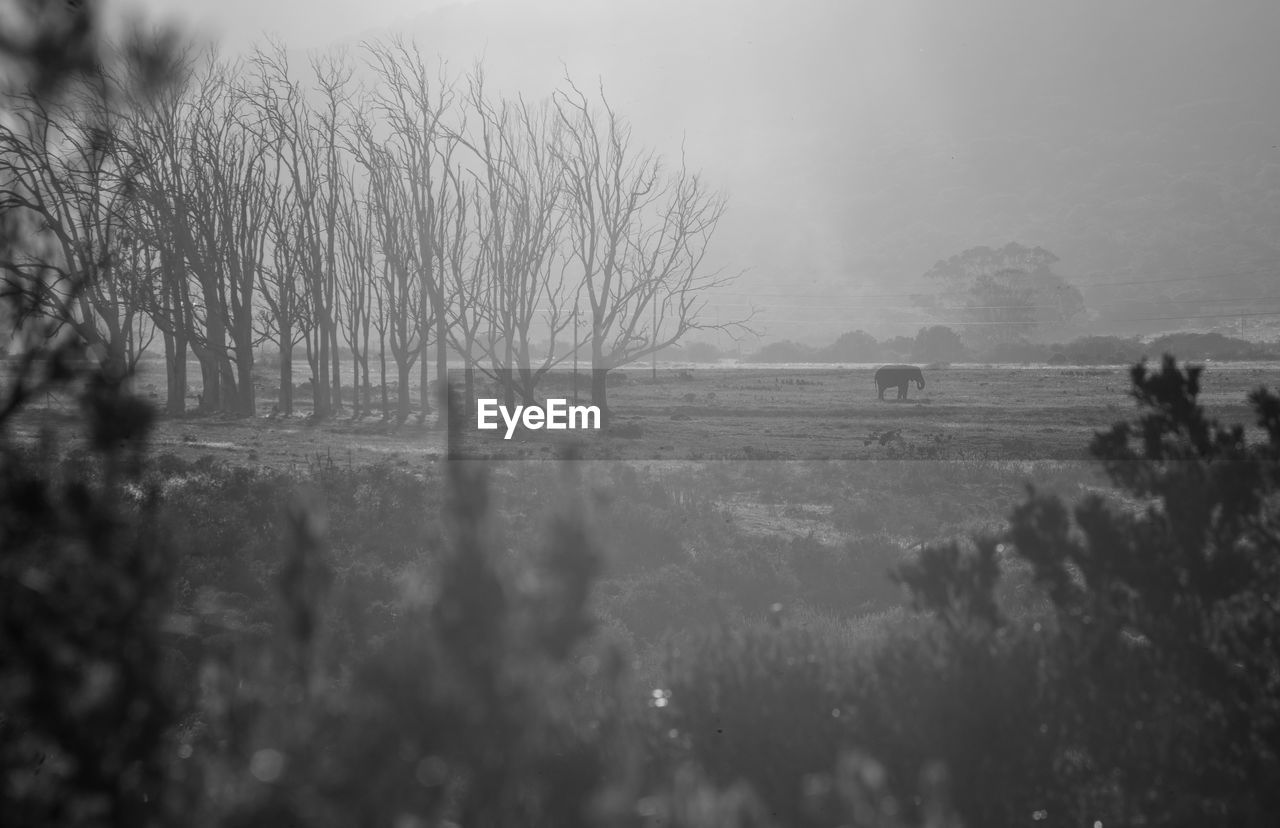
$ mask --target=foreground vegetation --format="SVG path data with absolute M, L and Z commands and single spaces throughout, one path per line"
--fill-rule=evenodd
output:
M 787 476 L 785 465 L 709 464 L 683 480 L 625 466 L 566 461 L 531 472 L 459 461 L 442 463 L 442 476 L 318 464 L 301 491 L 275 473 L 145 456 L 146 409 L 98 382 L 83 389 L 93 448 L 57 464 L 51 449 L 7 447 L 0 483 L 0 653 L 1 798 L 19 824 L 682 824 L 1065 824 L 1270 823 L 1279 740 L 1280 668 L 1266 643 L 1276 635 L 1277 460 L 1280 449 L 1280 399 L 1261 390 L 1250 398 L 1265 440 L 1206 419 L 1197 402 L 1200 372 L 1167 363 L 1159 372 L 1133 371 L 1141 417 L 1097 436 L 1091 449 L 1123 498 L 1088 495 L 1074 507 L 1035 488 L 984 532 L 906 552 L 874 529 L 919 464 L 907 463 L 882 495 L 836 466 L 806 468 L 811 494 L 834 486 L 856 543 L 745 533 L 704 492 L 760 485 L 768 474 Z M 979 464 L 958 468 L 937 486 L 964 504 L 964 477 L 983 483 Z M 923 535 L 956 528 L 933 516 L 917 527 Z M 891 568 L 916 611 L 902 607 Z

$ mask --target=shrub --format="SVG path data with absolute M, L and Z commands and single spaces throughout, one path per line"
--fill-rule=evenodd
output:
M 1001 543 L 989 538 L 968 549 L 956 544 L 930 548 L 901 574 L 921 607 L 936 612 L 945 634 L 937 654 L 939 669 L 988 675 L 985 685 L 948 682 L 957 717 L 970 717 L 978 733 L 1007 733 L 1010 722 L 1019 723 L 1008 740 L 986 736 L 958 751 L 936 742 L 935 753 L 973 771 L 965 788 L 976 796 L 959 810 L 975 824 L 1008 823 L 1029 808 L 1046 809 L 1065 824 L 1271 824 L 1280 796 L 1273 783 L 1280 772 L 1280 656 L 1262 641 L 1280 640 L 1280 555 L 1280 518 L 1276 496 L 1280 473 L 1280 397 L 1261 389 L 1249 397 L 1267 441 L 1250 443 L 1242 426 L 1225 427 L 1205 416 L 1198 402 L 1200 369 L 1180 370 L 1168 356 L 1157 373 L 1139 364 L 1132 372 L 1134 394 L 1144 411 L 1135 423 L 1121 423 L 1096 437 L 1091 448 L 1117 487 L 1146 505 L 1139 511 L 1116 509 L 1094 494 L 1070 511 L 1059 498 L 1032 493 L 1014 512 L 1007 540 L 1047 599 L 1048 613 L 1009 620 L 996 601 Z M 1027 756 L 1024 772 L 1010 777 L 1010 750 L 1037 743 L 1051 763 Z M 1022 685 L 1022 693 L 986 708 L 994 689 Z M 908 705 L 918 681 L 893 683 Z M 906 720 L 908 711 L 895 707 L 884 720 Z
M 912 359 L 918 362 L 962 362 L 971 358 L 969 351 L 957 333 L 949 327 L 939 325 L 919 329 L 912 350 Z
M 765 345 L 757 352 L 749 357 L 747 361 L 767 363 L 805 362 L 815 361 L 818 352 L 814 348 L 790 341 L 783 341 Z
M 98 377 L 88 383 L 81 400 L 92 438 L 88 452 L 60 469 L 51 442 L 34 451 L 21 451 L 0 440 L 0 810 L 8 824 L 154 824 L 177 806 L 178 792 L 168 773 L 172 755 L 171 730 L 181 712 L 184 693 L 174 682 L 175 654 L 168 650 L 161 630 L 169 610 L 172 558 L 166 551 L 155 517 L 157 492 L 140 484 L 139 455 L 151 419 L 147 408 L 116 385 Z
M 842 334 L 834 343 L 822 349 L 815 357 L 816 361 L 831 362 L 874 362 L 880 360 L 883 354 L 880 344 L 875 338 L 863 331 L 858 330 Z
M 1153 353 L 1171 353 L 1184 360 L 1195 359 L 1238 360 L 1274 359 L 1280 356 L 1273 346 L 1256 343 L 1214 332 L 1208 333 L 1183 332 L 1163 335 L 1152 340 L 1148 345 L 1148 350 Z

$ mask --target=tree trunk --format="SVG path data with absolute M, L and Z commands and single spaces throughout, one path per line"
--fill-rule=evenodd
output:
M 238 350 L 237 354 L 236 365 L 237 378 L 239 383 L 237 412 L 240 416 L 253 417 L 256 413 L 256 397 L 252 374 L 253 364 L 253 353 L 251 347 L 245 347 Z
M 465 397 L 464 406 L 465 413 L 469 418 L 475 410 L 475 370 L 468 356 L 464 373 Z
M 335 415 L 344 410 L 344 403 L 342 395 L 341 368 L 340 350 L 338 342 L 338 325 L 335 313 L 335 320 L 329 331 L 332 362 L 332 407 Z
M 164 340 L 166 367 L 167 390 L 166 399 L 166 413 L 177 418 L 185 413 L 185 397 L 187 389 L 187 343 L 185 335 L 178 333 L 164 333 Z
M 607 428 L 609 424 L 610 414 L 607 404 L 607 374 L 609 369 L 592 368 L 592 403 L 600 409 L 600 424 L 602 429 Z
M 291 327 L 282 324 L 282 331 L 279 344 L 279 378 L 280 388 L 278 398 L 278 406 L 280 413 L 286 416 L 292 416 L 293 412 L 292 363 L 292 354 L 293 348 Z
M 197 349 L 196 354 L 201 369 L 202 387 L 198 409 L 199 413 L 206 414 L 217 410 L 219 405 L 221 372 L 216 362 L 206 349 Z
M 331 413 L 331 403 L 329 377 L 329 346 L 327 313 L 321 312 L 322 319 L 315 332 L 316 342 L 315 355 L 312 365 L 313 398 L 314 419 L 319 420 L 327 419 Z
M 407 360 L 399 363 L 398 412 L 399 419 L 402 423 L 407 420 L 410 414 L 411 408 L 410 390 L 409 383 L 411 372 L 411 365 Z
M 430 377 L 430 347 L 427 339 L 428 323 L 425 314 L 422 323 L 422 337 L 419 356 L 420 367 L 419 376 L 420 383 L 419 394 L 421 410 L 424 415 L 431 413 L 431 404 L 429 395 Z M 425 301 L 424 303 L 424 315 L 425 313 Z
M 221 374 L 221 404 L 219 409 L 220 413 L 239 415 L 239 391 L 234 364 L 229 357 L 224 356 L 219 361 L 219 370 Z
M 514 410 L 515 404 L 515 390 L 514 371 L 512 367 L 514 360 L 514 353 L 509 338 L 505 347 L 504 367 L 500 373 L 503 387 L 504 405 L 510 410 Z
M 357 420 L 361 417 L 362 411 L 360 394 L 361 382 L 361 376 L 359 355 L 357 349 L 352 347 L 352 362 L 353 378 L 352 387 L 353 391 L 352 396 L 352 419 Z
M 360 360 L 363 378 L 362 390 L 362 409 L 364 416 L 370 416 L 371 410 L 370 353 L 370 346 L 369 333 L 366 326 L 363 338 L 363 345 Z
M 389 397 L 387 385 L 387 375 L 386 342 L 385 331 L 380 331 L 379 336 L 379 351 L 380 373 L 381 397 L 381 409 L 382 419 L 387 420 L 389 413 Z
M 448 331 L 447 320 L 443 311 L 443 303 L 442 298 L 438 298 L 438 304 L 442 310 L 437 313 L 436 326 L 436 370 L 437 390 L 440 395 L 439 404 L 440 418 L 447 418 L 449 409 L 447 394 L 448 384 Z M 427 393 L 424 388 L 424 397 Z

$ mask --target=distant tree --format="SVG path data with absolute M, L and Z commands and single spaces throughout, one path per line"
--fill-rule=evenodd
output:
M 1054 354 L 1052 347 L 1046 344 L 1032 342 L 1022 338 L 1017 338 L 993 343 L 978 353 L 981 361 L 993 363 L 1016 363 L 1047 362 Z
M 698 341 L 685 344 L 683 357 L 689 361 L 703 363 L 712 363 L 721 359 L 723 355 L 717 346 L 708 342 Z
M 915 345 L 915 340 L 909 337 L 903 336 L 896 336 L 882 342 L 883 354 L 883 359 L 910 359 Z
M 691 330 L 715 327 L 701 319 L 706 290 L 731 282 L 733 277 L 707 267 L 705 257 L 725 209 L 725 199 L 683 163 L 669 171 L 657 153 L 634 145 L 630 125 L 613 109 L 601 91 L 598 105 L 570 81 L 552 100 L 564 130 L 562 162 L 567 203 L 568 258 L 580 276 L 580 294 L 587 323 L 592 372 L 592 397 L 607 424 L 607 374 L 611 371 L 676 343 Z
M 449 212 L 458 209 L 460 202 L 440 200 L 449 193 L 449 178 L 453 153 L 457 146 L 457 130 L 445 123 L 455 108 L 457 94 L 443 64 L 433 70 L 417 45 L 398 37 L 389 41 L 366 44 L 367 59 L 379 82 L 372 97 L 372 108 L 381 118 L 384 135 L 376 136 L 363 126 L 357 128 L 358 142 L 367 148 L 372 140 L 381 145 L 379 154 L 368 153 L 368 159 L 381 159 L 380 187 L 398 189 L 397 204 L 400 241 L 397 267 L 406 268 L 417 284 L 420 406 L 424 415 L 431 410 L 429 391 L 432 371 L 442 392 L 448 382 L 449 313 L 449 277 L 443 266 L 447 243 L 443 234 L 454 225 Z M 441 408 L 441 417 L 447 416 L 447 409 Z
M 822 350 L 822 360 L 836 362 L 872 362 L 881 359 L 883 350 L 879 342 L 871 335 L 861 330 L 843 333 L 835 342 Z
M 975 247 L 937 263 L 923 276 L 938 286 L 933 294 L 916 297 L 916 303 L 940 319 L 967 323 L 963 337 L 972 345 L 986 346 L 996 342 L 1030 336 L 1040 324 L 1071 321 L 1085 310 L 1081 293 L 1051 269 L 1059 259 L 1047 249 L 1012 242 L 1002 248 Z
M 572 349 L 556 347 L 572 337 L 574 284 L 565 274 L 565 184 L 563 124 L 550 105 L 533 106 L 524 101 L 493 100 L 486 94 L 483 70 L 478 66 L 469 77 L 468 120 L 476 134 L 459 139 L 472 151 L 478 171 L 475 177 L 475 214 L 482 279 L 479 306 L 485 317 L 485 336 L 476 339 L 489 366 L 485 369 L 503 388 L 508 405 L 514 405 L 517 392 L 524 402 L 533 402 L 538 383 L 556 365 L 572 356 Z M 536 335 L 546 336 L 546 346 L 537 347 Z M 469 344 L 464 339 L 456 343 L 460 348 Z
M 1141 343 L 1135 338 L 1125 338 L 1113 336 L 1087 336 L 1078 338 L 1058 348 L 1069 362 L 1079 364 L 1132 364 L 1143 357 L 1145 350 Z
M 409 382 L 412 368 L 422 352 L 421 341 L 426 335 L 424 320 L 419 314 L 421 285 L 413 270 L 412 234 L 406 229 L 404 217 L 408 211 L 402 187 L 398 186 L 393 159 L 370 134 L 363 134 L 363 146 L 357 153 L 369 179 L 368 201 L 374 236 L 381 259 L 381 273 L 375 297 L 380 309 L 380 341 L 388 345 L 396 366 L 398 390 L 397 416 L 402 421 L 409 417 L 411 404 Z M 385 376 L 385 349 L 380 344 L 381 373 Z M 384 379 L 384 416 L 386 412 L 386 396 Z
M 368 414 L 371 402 L 371 383 L 369 362 L 373 307 L 373 288 L 377 275 L 375 252 L 376 245 L 367 201 L 349 181 L 348 197 L 341 201 L 342 223 L 341 243 L 339 247 L 339 290 L 341 301 L 338 307 L 342 333 L 353 358 L 353 416 L 357 418 Z
M 27 90 L 0 98 L 5 117 L 0 122 L 0 215 L 4 216 L 11 244 L 0 250 L 0 291 L 23 295 L 36 301 L 28 310 L 65 326 L 120 377 L 131 370 L 148 340 L 141 273 L 134 266 L 135 239 L 126 231 L 124 215 L 130 210 L 125 185 L 131 174 L 131 159 L 119 150 L 117 116 L 108 101 L 117 80 L 100 71 L 72 95 L 50 100 Z
M 1242 340 L 1214 332 L 1207 333 L 1179 332 L 1158 337 L 1152 340 L 1147 347 L 1149 353 L 1171 353 L 1182 359 L 1249 360 L 1277 358 L 1276 346 Z
M 916 337 L 912 351 L 912 359 L 919 362 L 957 362 L 969 359 L 971 355 L 958 334 L 951 328 L 944 326 L 932 326 L 920 329 Z
M 808 362 L 815 361 L 818 356 L 818 350 L 809 346 L 787 340 L 771 343 L 764 346 L 757 352 L 749 357 L 749 361 L 770 363 L 793 362 Z
M 339 324 L 338 250 L 342 234 L 342 200 L 348 197 L 350 165 L 344 151 L 352 69 L 342 57 L 317 58 L 310 63 L 316 82 L 310 91 L 292 76 L 287 52 L 281 43 L 271 43 L 268 48 L 255 50 L 249 59 L 251 71 L 243 96 L 260 136 L 268 164 L 280 185 L 290 193 L 289 234 L 297 255 L 292 265 L 301 280 L 307 313 L 294 319 L 300 326 L 312 373 L 313 417 L 325 420 L 342 407 L 338 340 Z

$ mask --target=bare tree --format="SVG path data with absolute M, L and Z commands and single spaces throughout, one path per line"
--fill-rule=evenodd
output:
M 387 285 L 387 266 L 384 258 L 380 265 L 382 275 L 372 281 L 370 312 L 369 317 L 373 329 L 377 332 L 378 342 L 380 409 L 384 421 L 390 417 L 389 391 L 387 381 L 387 350 L 390 325 L 390 315 Z M 373 215 L 370 210 L 371 221 Z
M 447 128 L 443 121 L 453 107 L 454 92 L 451 82 L 444 77 L 444 66 L 434 77 L 416 46 L 398 38 L 388 43 L 368 45 L 368 53 L 381 83 L 374 97 L 374 107 L 382 116 L 387 131 L 385 160 L 396 166 L 405 195 L 401 206 L 411 221 L 402 230 L 406 234 L 403 252 L 411 257 L 407 262 L 418 278 L 419 316 L 422 321 L 420 391 L 423 414 L 430 411 L 429 346 L 435 344 L 435 376 L 440 389 L 448 387 L 448 338 L 446 280 L 441 272 L 439 232 L 448 224 L 437 201 L 437 186 L 447 176 L 458 130 Z M 447 406 L 441 406 L 441 417 L 447 416 Z
M 192 166 L 200 181 L 203 220 L 199 224 L 204 233 L 205 267 L 199 268 L 205 288 L 206 317 L 225 326 L 228 340 L 226 366 L 234 368 L 234 381 L 230 383 L 222 408 L 242 416 L 253 416 L 256 408 L 252 373 L 255 341 L 254 297 L 268 237 L 267 226 L 276 193 L 275 183 L 269 176 L 262 134 L 242 122 L 240 110 L 245 99 L 234 91 L 226 97 L 216 119 L 199 124 L 205 139 L 193 143 Z M 211 348 L 219 349 L 221 341 L 210 327 L 208 340 Z
M 397 368 L 398 384 L 398 417 L 402 421 L 409 417 L 411 406 L 409 382 L 412 368 L 422 353 L 421 345 L 427 320 L 421 314 L 421 282 L 415 271 L 415 244 L 413 231 L 406 226 L 406 216 L 411 215 L 397 165 L 390 153 L 374 139 L 370 130 L 364 127 L 359 158 L 369 178 L 368 203 L 373 233 L 382 262 L 382 273 L 377 299 L 381 307 L 380 342 L 384 331 Z M 385 358 L 383 364 L 383 384 L 385 389 Z
M 668 174 L 656 152 L 633 147 L 630 127 L 611 107 L 601 89 L 598 108 L 567 78 L 566 87 L 552 97 L 566 135 L 560 155 L 565 171 L 569 243 L 589 312 L 593 399 L 607 424 L 607 372 L 674 344 L 692 329 L 741 325 L 746 321 L 709 325 L 698 317 L 705 304 L 702 292 L 731 282 L 736 277 L 704 266 L 705 253 L 726 207 L 723 196 L 707 189 L 701 178 L 682 165 Z
M 339 232 L 340 205 L 346 173 L 342 152 L 344 127 L 340 115 L 347 110 L 351 69 L 343 58 L 317 59 L 312 66 L 321 103 L 315 107 L 308 103 L 302 84 L 292 79 L 283 44 L 272 43 L 267 51 L 257 50 L 250 60 L 256 72 L 250 95 L 256 105 L 256 123 L 266 138 L 267 149 L 280 164 L 279 186 L 289 189 L 295 200 L 298 220 L 293 244 L 301 251 L 298 266 L 307 296 L 311 324 L 303 329 L 313 380 L 313 417 L 324 420 L 341 406 L 339 365 L 337 361 L 337 295 L 336 252 Z
M 341 200 L 341 243 L 339 247 L 340 264 L 338 282 L 340 295 L 339 314 L 343 336 L 353 356 L 353 415 L 358 418 L 369 411 L 371 389 L 369 365 L 369 346 L 373 292 L 376 268 L 374 233 L 371 226 L 367 200 L 359 197 L 355 186 L 349 183 L 346 196 Z
M 293 387 L 293 350 L 304 341 L 306 331 L 312 327 L 307 302 L 308 295 L 301 280 L 302 256 L 296 241 L 303 232 L 304 222 L 300 215 L 296 193 L 287 187 L 279 187 L 267 220 L 270 253 L 263 265 L 262 277 L 259 281 L 259 296 L 264 304 L 257 315 L 259 336 L 274 341 L 277 345 L 279 390 L 277 406 L 279 413 L 290 417 L 294 412 Z M 277 168 L 276 181 L 280 180 Z
M 137 164 L 130 191 L 134 202 L 132 233 L 147 244 L 150 281 L 143 305 L 165 337 L 170 412 L 182 411 L 187 348 L 199 361 L 202 377 L 201 411 L 254 415 L 253 352 L 258 340 L 254 322 L 255 299 L 268 236 L 266 225 L 276 195 L 256 129 L 244 125 L 243 98 L 232 85 L 237 68 L 209 55 L 198 72 L 183 64 L 186 82 L 135 116 L 122 133 Z
M 54 330 L 66 325 L 113 377 L 124 378 L 139 358 L 138 324 L 144 315 L 138 300 L 140 272 L 129 268 L 121 253 L 133 250 L 133 240 L 124 235 L 125 183 L 131 173 L 129 159 L 119 151 L 116 136 L 118 119 L 110 103 L 112 79 L 100 73 L 66 98 L 49 100 L 27 91 L 8 95 L 4 101 L 7 117 L 0 121 L 0 213 L 9 225 L 7 250 L 0 262 L 0 284 L 6 295 L 22 294 L 37 301 L 23 312 L 44 314 L 55 322 Z M 14 231 L 23 238 L 15 245 Z
M 564 277 L 563 232 L 569 215 L 564 208 L 565 187 L 561 121 L 549 106 L 534 107 L 522 100 L 491 103 L 485 95 L 483 70 L 477 66 L 470 79 L 468 98 L 469 110 L 477 115 L 477 134 L 465 140 L 477 160 L 476 216 L 482 284 L 481 307 L 486 318 L 487 336 L 483 346 L 493 372 L 504 387 L 508 405 L 513 405 L 516 392 L 527 402 L 533 402 L 537 384 L 548 371 L 572 354 L 557 348 L 557 339 L 573 319 L 567 304 L 572 292 Z M 541 356 L 535 356 L 535 347 L 541 347 Z
M 187 252 L 195 247 L 191 223 L 187 219 L 188 207 L 186 167 L 187 136 L 193 111 L 191 99 L 198 99 L 213 77 L 208 71 L 197 76 L 191 55 L 182 55 L 172 65 L 173 83 L 136 106 L 116 137 L 136 163 L 131 183 L 130 232 L 146 246 L 150 277 L 145 281 L 141 303 L 162 335 L 165 355 L 167 387 L 166 412 L 175 417 L 184 413 L 187 388 L 187 360 L 194 335 L 186 260 Z
M 485 293 L 484 259 L 478 248 L 477 233 L 470 223 L 473 207 L 477 212 L 477 225 L 483 208 L 476 196 L 477 187 L 469 183 L 458 168 L 453 167 L 442 183 L 440 201 L 448 218 L 441 245 L 442 278 L 448 286 L 447 293 L 449 303 L 446 309 L 450 344 L 464 359 L 464 398 L 468 411 L 475 397 L 475 366 L 482 347 L 481 330 L 486 317 L 483 301 Z

